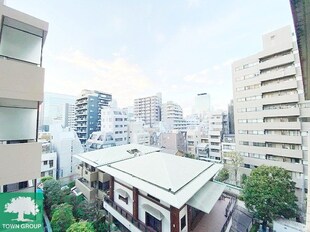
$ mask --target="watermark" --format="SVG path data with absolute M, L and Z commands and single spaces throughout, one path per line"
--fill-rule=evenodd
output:
M 43 222 L 43 193 L 25 193 L 14 192 L 10 193 L 0 193 L 0 232 L 4 231 L 13 232 L 17 231 L 30 232 L 40 232 L 44 231 Z

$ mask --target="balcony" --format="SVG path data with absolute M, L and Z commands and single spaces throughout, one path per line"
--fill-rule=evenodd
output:
M 156 232 L 156 230 L 155 230 L 139 220 L 133 218 L 133 216 L 127 211 L 118 205 L 118 204 L 111 200 L 107 197 L 105 197 L 104 200 L 104 208 L 110 213 L 128 229 L 132 232 L 142 232 L 140 231 L 147 232 Z
M 78 176 L 82 177 L 83 175 L 83 166 L 84 165 L 80 164 L 76 166 L 76 172 Z
M 303 171 L 303 164 L 299 163 L 293 163 L 277 161 L 273 160 L 263 159 L 252 158 L 248 157 L 244 157 L 244 163 L 251 164 L 257 166 L 263 165 L 272 166 L 276 166 L 281 167 L 289 171 L 302 173 Z
M 264 110 L 263 113 L 264 117 L 273 117 L 290 116 L 299 116 L 300 114 L 300 109 L 296 107 L 295 108 L 275 109 L 268 110 Z
M 264 93 L 278 91 L 290 89 L 297 89 L 297 81 L 295 80 L 292 80 L 288 81 L 280 82 L 276 83 L 262 86 L 261 88 L 261 92 Z
M 0 70 L 2 70 L 1 74 L 0 83 L 0 98 L 20 100 L 32 101 L 36 102 L 38 101 L 42 102 L 43 100 L 44 71 L 44 69 L 30 64 L 14 60 L 7 60 L 0 56 Z M 17 104 L 17 102 L 14 102 L 14 106 L 25 106 L 24 103 Z M 36 108 L 38 104 L 34 103 L 35 104 L 28 107 Z M 8 103 L 8 106 L 13 105 L 13 104 Z M 14 88 L 11 87 L 14 86 Z
M 80 190 L 87 199 L 88 200 L 94 200 L 96 198 L 97 194 L 97 189 L 94 188 L 90 186 L 90 184 L 82 178 L 80 178 L 75 181 L 75 183 L 76 187 Z
M 98 179 L 98 171 L 90 171 L 92 170 L 88 168 L 84 168 L 82 176 L 88 181 L 90 182 L 95 181 L 99 180 Z
M 296 130 L 300 130 L 301 128 L 301 123 L 299 122 L 267 122 L 263 123 L 263 128 L 266 129 L 279 129 Z
M 35 143 L 6 144 L 0 144 L 0 168 L 1 172 L 0 179 L 0 185 L 4 185 L 9 183 L 13 183 L 39 178 L 41 173 L 41 156 L 42 148 L 41 144 L 33 142 Z
M 268 60 L 264 62 L 259 63 L 259 68 L 260 70 L 267 69 L 273 67 L 281 66 L 282 65 L 292 63 L 294 62 L 294 54 L 291 53 L 286 55 L 281 56 Z
M 295 67 L 288 67 L 290 68 L 283 69 L 276 71 L 259 74 L 261 75 L 259 77 L 261 81 L 267 81 L 280 78 L 282 77 L 295 75 L 296 74 L 296 70 Z
M 264 98 L 260 100 L 262 105 L 278 104 L 285 103 L 291 103 L 296 102 L 296 104 L 299 100 L 299 95 L 297 94 L 288 95 L 290 94 L 286 95 L 281 95 L 270 97 Z

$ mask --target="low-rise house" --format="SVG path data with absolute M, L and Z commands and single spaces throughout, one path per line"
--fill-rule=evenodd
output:
M 79 177 L 75 182 L 78 192 L 82 192 L 87 200 L 102 199 L 104 195 L 108 193 L 109 187 L 109 181 L 110 176 L 103 172 L 98 170 L 99 166 L 107 165 L 111 163 L 120 161 L 132 158 L 138 155 L 143 155 L 161 150 L 158 148 L 150 147 L 137 144 L 129 144 L 107 148 L 79 154 L 74 156 L 80 161 L 80 164 L 76 166 L 76 171 Z
M 81 176 L 90 183 L 90 187 L 99 193 L 103 189 L 104 193 L 96 196 L 103 201 L 103 206 L 107 210 L 114 220 L 120 223 L 130 231 L 148 231 L 152 232 L 159 231 L 171 232 L 190 231 L 192 224 L 199 212 L 211 213 L 210 212 L 224 190 L 225 186 L 212 182 L 214 175 L 222 168 L 221 164 L 210 163 L 167 154 L 159 151 L 155 148 L 140 145 L 130 144 L 86 153 L 75 156 L 83 162 L 80 171 Z M 77 180 L 77 188 L 81 188 L 83 181 Z M 97 181 L 91 175 L 96 175 Z

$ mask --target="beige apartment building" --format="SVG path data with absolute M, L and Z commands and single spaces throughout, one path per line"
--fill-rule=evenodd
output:
M 263 35 L 263 50 L 256 54 L 234 62 L 232 66 L 234 104 L 236 151 L 240 152 L 244 157 L 244 172 L 261 165 L 272 165 L 282 167 L 290 172 L 294 181 L 296 182 L 297 194 L 302 204 L 304 195 L 303 192 L 307 186 L 305 181 L 308 177 L 307 136 L 306 136 L 309 129 L 309 119 L 310 111 L 304 98 L 302 77 L 297 45 L 291 30 L 289 26 L 287 26 Z
M 23 191 L 33 191 L 33 188 L 36 184 L 36 179 L 40 177 L 41 171 L 41 158 L 42 148 L 41 144 L 37 142 L 38 134 L 38 124 L 39 106 L 43 99 L 44 75 L 44 68 L 42 68 L 42 52 L 43 46 L 48 30 L 48 23 L 13 9 L 6 6 L 0 0 L 0 22 L 1 26 L 0 37 L 0 68 L 1 72 L 0 85 L 0 188 L 0 192 Z
M 138 98 L 134 100 L 134 115 L 137 120 L 142 120 L 147 126 L 152 127 L 160 121 L 161 121 L 161 114 L 162 98 L 161 93 L 158 93 L 154 96 L 146 97 L 142 98 Z

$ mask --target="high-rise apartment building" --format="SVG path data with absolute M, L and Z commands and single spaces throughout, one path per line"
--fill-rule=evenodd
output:
M 44 69 L 42 66 L 42 51 L 48 29 L 48 23 L 34 17 L 18 11 L 6 6 L 0 0 L 0 22 L 1 26 L 0 37 L 0 68 L 1 72 L 0 85 L 0 188 L 0 192 L 23 191 L 34 191 L 33 187 L 36 185 L 36 179 L 40 177 L 41 171 L 41 158 L 42 148 L 41 144 L 37 142 L 38 137 L 39 107 L 43 100 L 44 78 Z
M 171 101 L 167 101 L 169 102 L 162 104 L 161 113 L 161 121 L 164 123 L 168 130 L 178 130 L 185 131 L 187 127 L 186 119 L 185 121 L 183 118 L 183 111 L 181 106 Z
M 112 95 L 98 91 L 94 90 L 83 90 L 80 95 L 77 99 L 75 104 L 76 106 L 76 131 L 79 138 L 82 144 L 85 144 L 91 133 L 96 131 L 100 131 L 101 127 L 101 110 L 103 106 L 108 106 L 112 99 Z
M 143 120 L 145 124 L 149 126 L 149 127 L 153 127 L 154 124 L 158 123 L 161 119 L 161 112 L 162 98 L 161 93 L 158 93 L 154 96 L 139 98 L 134 100 L 134 110 L 135 118 Z
M 245 167 L 250 169 L 264 164 L 278 166 L 284 168 L 290 172 L 294 181 L 296 182 L 297 194 L 301 201 L 303 196 L 302 191 L 306 186 L 303 178 L 308 176 L 307 167 L 308 154 L 304 150 L 307 146 L 307 139 L 303 135 L 303 131 L 309 130 L 309 126 L 308 119 L 310 115 L 310 111 L 302 107 L 306 105 L 304 99 L 302 78 L 298 53 L 297 45 L 293 38 L 291 28 L 287 26 L 263 35 L 263 50 L 256 54 L 233 63 L 232 67 L 233 77 L 233 86 L 235 109 L 235 126 L 236 150 L 244 156 L 244 163 Z
M 197 95 L 195 98 L 195 104 L 193 110 L 193 114 L 199 115 L 198 116 L 201 121 L 207 117 L 211 110 L 210 101 L 210 95 L 207 93 L 199 93 L 201 94 L 197 94 Z

